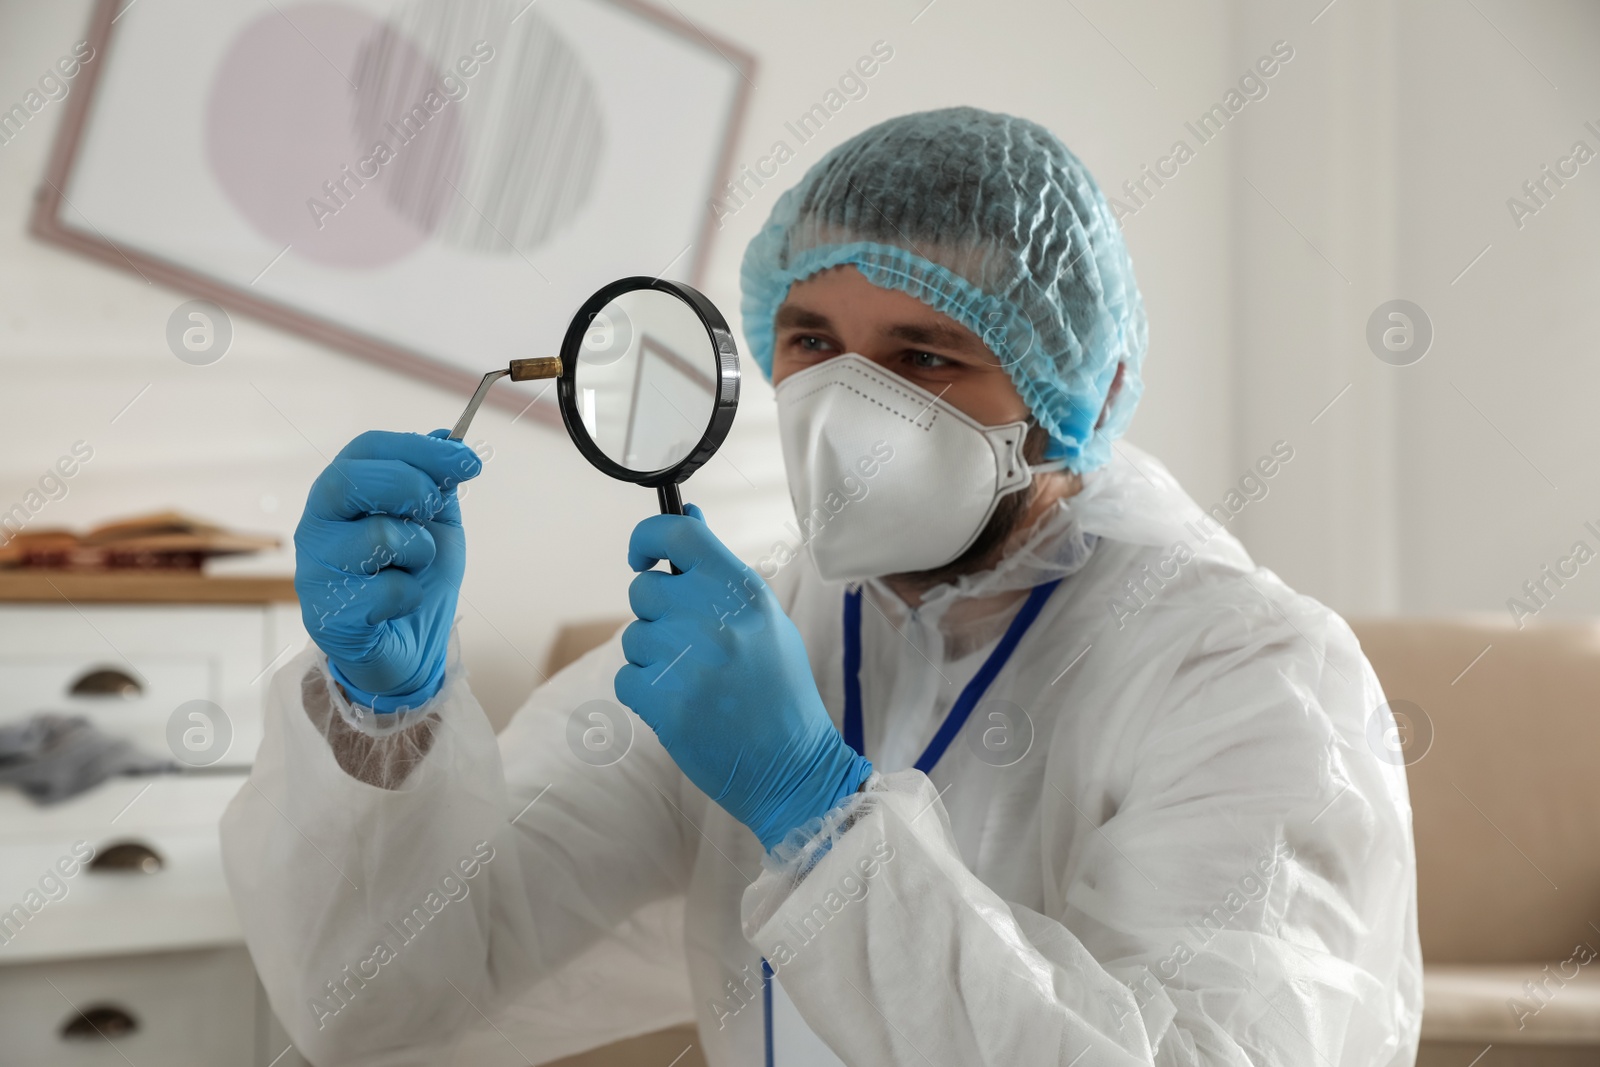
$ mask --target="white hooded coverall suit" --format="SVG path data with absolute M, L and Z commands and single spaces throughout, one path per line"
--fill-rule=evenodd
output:
M 764 855 L 756 837 L 689 783 L 640 721 L 623 758 L 596 767 L 572 744 L 576 708 L 608 701 L 623 655 L 615 637 L 540 686 L 497 739 L 453 654 L 443 691 L 421 709 L 379 719 L 344 702 L 313 645 L 275 675 L 260 756 L 222 824 L 225 867 L 253 956 L 274 1008 L 302 1053 L 315 1064 L 443 1064 L 463 1031 L 489 1035 L 505 1063 L 536 1062 L 692 1017 L 712 1067 L 765 1063 L 764 958 L 805 1021 L 842 1062 L 863 1067 L 1177 1064 L 1372 1067 L 1413 1062 L 1422 1012 L 1413 855 L 1404 768 L 1374 752 L 1367 731 L 1386 700 L 1351 631 L 1337 615 L 1253 564 L 1235 538 L 1201 512 L 1159 463 L 1123 441 L 1115 458 L 1041 524 L 1036 538 L 993 570 L 939 590 L 915 613 L 875 581 L 862 590 L 860 683 L 865 753 L 877 771 L 866 787 L 828 815 L 804 848 Z M 804 553 L 770 582 L 805 640 L 817 686 L 837 725 L 843 721 L 843 584 L 820 580 Z M 912 767 L 1017 610 L 1022 589 L 1064 575 L 962 731 L 928 774 Z

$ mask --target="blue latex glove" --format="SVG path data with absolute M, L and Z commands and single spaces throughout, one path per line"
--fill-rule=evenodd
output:
M 871 763 L 847 747 L 822 704 L 800 634 L 763 581 L 711 533 L 698 509 L 690 505 L 688 516 L 656 515 L 639 522 L 629 542 L 629 565 L 639 573 L 629 587 L 630 604 L 638 618 L 623 631 L 622 647 L 628 662 L 615 676 L 615 695 L 653 729 L 670 755 L 694 784 L 755 833 L 769 851 L 791 830 L 830 810 L 858 789 L 871 772 Z M 680 575 L 648 569 L 667 559 L 684 573 Z
M 419 705 L 436 694 L 443 684 L 447 645 L 465 565 L 465 548 L 456 485 L 479 474 L 482 462 L 465 443 L 449 440 L 446 429 L 427 435 L 370 431 L 352 440 L 314 482 L 294 538 L 296 553 L 295 585 L 308 634 L 329 658 L 331 672 L 354 702 L 384 713 Z

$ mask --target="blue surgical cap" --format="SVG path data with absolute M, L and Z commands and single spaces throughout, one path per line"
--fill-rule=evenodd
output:
M 853 264 L 874 285 L 904 291 L 977 333 L 1006 368 L 1029 409 L 1051 437 L 1047 458 L 1064 458 L 1069 469 L 1087 472 L 1111 459 L 1111 443 L 1125 431 L 1143 389 L 1140 368 L 1147 344 L 1147 323 L 1129 255 L 1112 210 L 1083 163 L 1049 130 L 1027 120 L 964 106 L 902 115 L 876 125 L 834 148 L 778 199 L 770 217 L 746 250 L 741 269 L 743 327 L 751 353 L 770 381 L 774 346 L 774 317 L 792 284 L 830 267 Z M 1102 426 L 1095 427 L 1119 364 L 1125 368 L 1121 386 Z

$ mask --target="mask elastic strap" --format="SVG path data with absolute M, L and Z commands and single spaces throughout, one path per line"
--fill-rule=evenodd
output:
M 1028 469 L 1031 474 L 1064 470 L 1067 469 L 1067 461 L 1065 457 L 1052 460 L 1048 460 L 1037 464 L 1028 464 Z

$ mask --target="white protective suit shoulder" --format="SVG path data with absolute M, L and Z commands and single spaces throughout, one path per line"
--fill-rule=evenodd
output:
M 865 790 L 764 857 L 755 837 L 686 782 L 642 723 L 625 757 L 603 768 L 582 761 L 568 741 L 569 721 L 586 701 L 607 700 L 622 652 L 614 639 L 539 688 L 496 743 L 455 662 L 439 697 L 393 729 L 379 730 L 330 690 L 314 648 L 274 678 L 266 742 L 223 826 L 226 868 L 263 982 L 298 1047 L 316 1063 L 442 1063 L 454 1036 L 486 1013 L 533 1062 L 672 1021 L 675 992 L 618 982 L 595 990 L 562 985 L 576 958 L 602 944 L 647 937 L 628 922 L 647 903 L 686 893 L 683 941 L 696 1018 L 713 1067 L 763 1063 L 762 958 L 813 1029 L 849 1064 L 1253 1064 L 1406 1065 L 1414 1059 L 1422 1005 L 1410 820 L 1403 769 L 1375 756 L 1364 736 L 1384 696 L 1352 633 L 1335 614 L 1252 564 L 1236 540 L 1201 513 L 1157 462 L 1122 442 L 1117 455 L 999 568 L 938 590 L 914 613 L 869 582 L 863 594 L 861 686 L 865 748 L 878 770 Z M 772 582 L 804 637 L 824 703 L 842 721 L 842 584 L 822 582 L 802 557 Z M 909 767 L 1018 605 L 1016 590 L 1065 574 L 963 731 L 928 775 Z M 998 720 L 1031 734 L 997 760 L 982 736 Z M 554 1025 L 556 1003 L 596 1020 L 588 1029 Z M 506 1029 L 532 995 L 546 1007 L 520 1015 L 543 1024 Z

